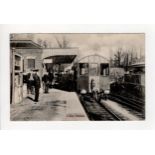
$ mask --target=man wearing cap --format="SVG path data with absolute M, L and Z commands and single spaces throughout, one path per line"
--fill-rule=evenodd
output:
M 32 71 L 34 72 L 33 76 L 34 82 L 35 93 L 35 97 L 34 101 L 37 102 L 38 102 L 39 96 L 39 90 L 41 86 L 40 78 L 37 73 L 37 72 L 40 70 L 36 69 Z

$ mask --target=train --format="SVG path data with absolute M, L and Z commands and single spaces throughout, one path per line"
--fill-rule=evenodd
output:
M 130 94 L 135 95 L 135 96 L 144 100 L 145 98 L 145 64 L 143 63 L 138 63 L 131 65 L 129 68 L 129 74 L 125 74 L 124 77 L 124 85 L 126 89 L 128 89 Z
M 111 93 L 114 94 L 118 94 L 125 97 L 131 98 L 136 100 L 140 100 L 141 102 L 145 102 L 145 64 L 143 63 L 136 63 L 134 64 L 129 66 L 128 69 L 127 73 L 120 79 L 111 85 Z
M 100 55 L 95 55 L 90 55 L 80 58 L 82 59 L 77 60 L 73 63 L 71 68 L 64 73 L 60 73 L 58 81 L 59 85 L 58 87 L 61 89 L 73 90 L 83 95 L 88 94 L 90 95 L 97 100 L 99 100 L 101 97 L 107 99 L 109 94 L 110 94 L 110 80 L 109 76 L 110 72 L 109 60 L 104 57 Z

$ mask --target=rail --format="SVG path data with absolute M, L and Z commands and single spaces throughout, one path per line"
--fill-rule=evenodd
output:
M 136 100 L 131 98 L 122 96 L 117 94 L 111 94 L 109 95 L 110 99 L 111 99 L 117 102 L 128 106 L 134 109 L 135 110 L 140 111 L 144 111 L 144 108 L 145 102 L 140 101 L 142 100 L 137 100 L 136 98 Z

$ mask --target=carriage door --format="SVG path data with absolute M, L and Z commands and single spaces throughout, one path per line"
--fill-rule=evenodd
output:
M 99 75 L 98 77 L 99 73 L 98 68 L 98 64 L 96 63 L 90 63 L 89 66 L 89 92 L 92 92 L 92 90 L 99 90 Z
M 110 88 L 110 86 L 109 81 L 110 83 L 109 78 L 109 64 L 107 63 L 104 63 L 100 64 L 100 86 L 102 90 L 109 90 Z

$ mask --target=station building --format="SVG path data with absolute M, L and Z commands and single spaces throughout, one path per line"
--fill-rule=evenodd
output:
M 54 48 L 46 49 L 37 44 L 31 40 L 11 40 L 10 43 L 11 58 L 10 62 L 11 78 L 10 84 L 11 82 L 11 89 L 10 87 L 11 93 L 10 91 L 11 97 L 11 103 L 20 103 L 27 95 L 26 86 L 23 82 L 23 76 L 30 72 L 34 69 L 39 69 L 38 76 L 42 77 L 45 71 L 53 71 L 51 72 L 60 71 L 64 71 L 66 67 L 72 63 L 75 59 L 78 56 L 79 52 L 78 48 L 64 48 L 66 49 Z

